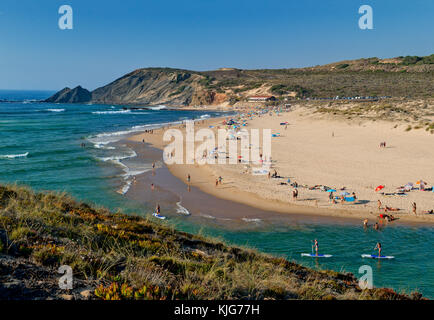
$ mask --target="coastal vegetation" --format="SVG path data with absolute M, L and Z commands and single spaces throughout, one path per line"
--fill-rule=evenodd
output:
M 406 131 L 410 131 L 412 128 L 417 129 L 424 129 L 434 135 L 434 104 L 432 99 L 404 99 L 390 99 L 386 101 L 368 101 L 360 103 L 356 103 L 348 101 L 336 101 L 330 102 L 326 105 L 320 101 L 313 101 L 305 102 L 304 105 L 312 109 L 314 113 L 350 119 L 369 120 L 373 121 L 380 120 L 399 123 L 412 123 L 407 126 Z
M 66 299 L 104 299 L 108 300 L 179 299 L 414 299 L 422 299 L 419 293 L 408 295 L 400 294 L 390 289 L 378 288 L 361 290 L 354 275 L 329 271 L 316 271 L 278 257 L 260 253 L 254 250 L 225 244 L 221 241 L 174 230 L 170 225 L 157 223 L 145 217 L 115 213 L 103 208 L 92 207 L 85 203 L 78 202 L 66 194 L 50 193 L 36 193 L 26 187 L 10 186 L 0 186 L 0 297 L 4 299 L 39 299 L 43 298 Z M 58 277 L 57 268 L 62 265 L 69 265 L 74 271 L 74 288 L 66 291 L 57 286 Z
M 148 68 L 138 69 L 110 83 L 91 92 L 79 87 L 72 89 L 66 88 L 46 100 L 46 102 L 68 103 L 72 102 L 85 103 L 83 102 L 121 104 L 148 104 L 195 105 L 207 104 L 216 105 L 231 104 L 238 101 L 247 101 L 250 95 L 275 95 L 278 99 L 319 98 L 370 96 L 385 96 L 413 98 L 432 98 L 434 90 L 434 55 L 424 57 L 410 56 L 387 59 L 371 58 L 344 61 L 318 66 L 304 68 L 247 70 L 228 68 L 210 71 L 196 71 L 167 68 Z

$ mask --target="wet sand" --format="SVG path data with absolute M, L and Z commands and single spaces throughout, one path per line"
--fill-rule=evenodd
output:
M 290 214 L 283 214 L 277 210 L 267 210 L 258 206 L 256 207 L 239 202 L 217 197 L 202 190 L 193 184 L 189 185 L 184 181 L 174 175 L 162 161 L 162 150 L 155 148 L 148 144 L 129 140 L 125 142 L 128 146 L 136 151 L 138 160 L 145 162 L 156 162 L 156 169 L 147 172 L 138 176 L 125 196 L 134 201 L 154 208 L 158 202 L 161 208 L 162 215 L 192 220 L 198 223 L 206 223 L 231 229 L 254 227 L 264 227 L 269 224 L 290 224 L 305 223 L 328 224 L 344 224 L 361 225 L 360 217 L 347 216 L 319 215 L 315 208 L 303 207 L 297 213 L 297 206 Z M 188 209 L 189 215 L 183 212 L 181 208 Z M 374 221 L 376 217 L 371 217 L 371 225 Z M 396 221 L 389 224 L 395 225 L 400 222 Z M 419 223 L 409 222 L 414 226 Z M 154 183 L 154 190 L 150 187 Z

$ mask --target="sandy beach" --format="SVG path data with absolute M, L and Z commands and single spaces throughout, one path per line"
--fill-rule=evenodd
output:
M 405 131 L 407 124 L 388 121 L 348 120 L 316 113 L 302 106 L 295 106 L 288 112 L 265 114 L 245 117 L 247 129 L 271 129 L 271 133 L 281 135 L 272 138 L 272 172 L 276 171 L 281 178 L 270 178 L 266 175 L 252 175 L 252 166 L 244 163 L 232 164 L 180 165 L 167 165 L 171 173 L 186 183 L 187 174 L 191 176 L 191 186 L 216 197 L 240 203 L 269 211 L 292 214 L 320 215 L 338 218 L 338 217 L 369 219 L 371 223 L 377 220 L 379 214 L 384 213 L 384 207 L 396 208 L 400 211 L 388 211 L 399 220 L 392 223 L 434 223 L 434 216 L 422 212 L 434 209 L 434 192 L 419 190 L 418 180 L 426 182 L 426 188 L 430 188 L 434 182 L 434 151 L 431 147 L 434 136 L 424 130 Z M 169 142 L 163 142 L 163 134 L 167 127 L 155 130 L 151 133 L 142 133 L 129 138 L 137 142 L 145 142 L 161 150 Z M 340 192 L 356 193 L 357 201 L 341 203 L 340 198 L 333 204 L 329 199 L 329 193 L 318 188 L 323 185 L 336 190 L 334 195 L 339 197 Z M 222 124 L 223 118 L 198 121 L 195 125 L 195 131 L 212 126 L 212 130 L 217 131 L 217 127 L 226 128 Z M 396 191 L 410 182 L 414 185 L 413 190 L 400 194 Z M 294 181 L 298 184 L 298 198 L 294 201 L 292 194 Z M 416 216 L 412 212 L 412 202 L 417 204 Z M 216 186 L 216 180 L 220 175 L 223 179 L 223 183 Z M 383 185 L 385 189 L 375 192 L 378 185 Z M 380 142 L 386 142 L 386 147 L 380 147 Z M 378 209 L 378 200 L 381 200 L 381 210 Z M 180 129 L 185 133 L 185 129 L 174 125 Z M 287 126 L 279 124 L 287 122 Z

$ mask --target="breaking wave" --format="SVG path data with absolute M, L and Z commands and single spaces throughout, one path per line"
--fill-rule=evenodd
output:
M 22 154 L 8 155 L 0 155 L 0 159 L 9 159 L 20 158 L 24 158 L 28 156 L 29 154 L 29 152 L 27 152 Z

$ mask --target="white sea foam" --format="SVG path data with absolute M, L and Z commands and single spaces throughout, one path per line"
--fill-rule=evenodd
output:
M 65 112 L 65 109 L 47 109 L 44 111 L 55 112 Z
M 134 115 L 145 115 L 150 113 L 148 112 L 134 112 L 131 110 L 110 110 L 108 111 L 96 111 L 92 112 L 92 114 L 99 115 L 115 115 L 119 114 Z
M 98 134 L 92 137 L 87 138 L 87 140 L 94 144 L 95 148 L 104 148 L 101 146 L 116 142 L 131 134 L 138 132 L 142 132 L 146 130 L 155 129 L 163 126 L 181 124 L 183 121 L 175 121 L 173 122 L 150 124 L 133 126 L 133 127 L 127 130 L 118 131 L 114 132 L 107 132 Z
M 5 159 L 6 159 L 23 158 L 28 156 L 29 154 L 29 152 L 27 152 L 22 154 L 8 155 L 0 155 L 0 158 Z
M 94 114 L 101 115 L 104 114 L 127 114 L 131 113 L 131 110 L 113 110 L 111 111 L 95 111 L 91 113 Z
M 181 202 L 177 202 L 176 204 L 177 206 L 177 210 L 176 208 L 177 213 L 183 214 L 186 215 L 190 215 L 190 213 L 185 207 L 181 206 Z
M 248 222 L 253 222 L 258 223 L 263 221 L 261 219 L 253 218 L 242 218 L 243 221 Z
M 216 217 L 206 214 L 201 214 L 202 217 L 209 219 L 215 220 L 216 218 Z
M 129 190 L 131 186 L 132 182 L 132 180 L 127 180 L 124 186 L 121 188 L 119 193 L 122 193 L 120 194 L 125 195 Z
M 164 105 L 158 105 L 160 106 L 150 107 L 147 109 L 154 110 L 162 110 L 168 108 Z
M 94 146 L 96 149 L 114 150 L 116 149 L 115 147 L 107 146 L 103 143 L 95 143 Z
M 118 161 L 130 158 L 136 157 L 137 155 L 135 151 L 133 150 L 131 150 L 131 153 L 126 155 L 121 155 L 105 157 L 99 157 L 98 159 L 102 161 L 109 161 L 118 162 Z

